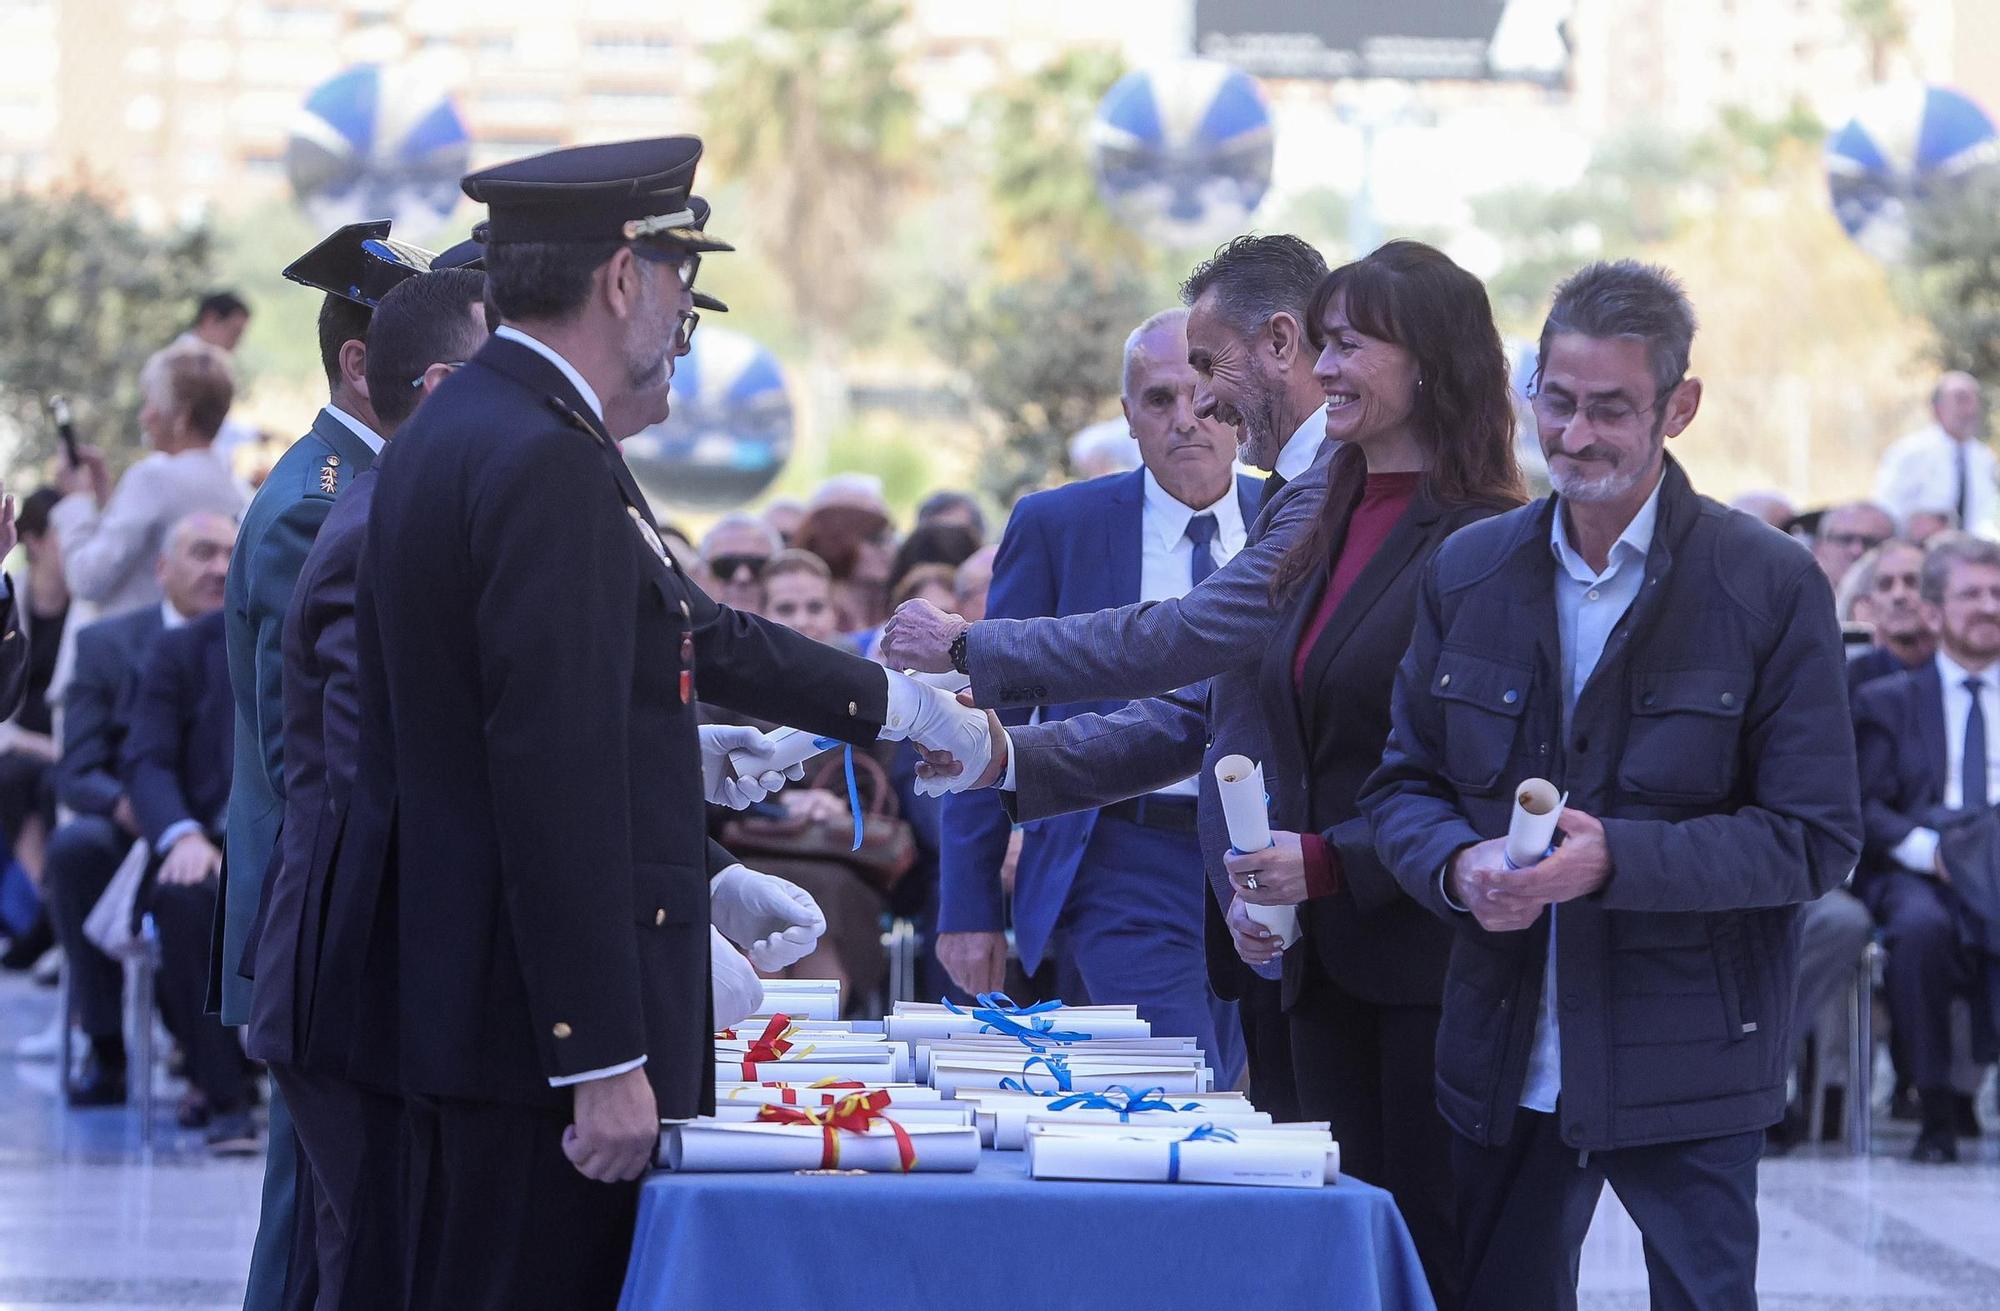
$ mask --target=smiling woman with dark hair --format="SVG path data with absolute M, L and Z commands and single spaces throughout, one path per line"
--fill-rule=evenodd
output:
M 1406 897 L 1379 861 L 1357 798 L 1389 735 L 1391 684 L 1413 626 L 1418 581 L 1431 554 L 1458 528 L 1526 500 L 1515 456 L 1507 364 L 1482 284 L 1433 247 L 1399 240 L 1326 275 L 1310 302 L 1305 330 L 1318 353 L 1313 371 L 1327 400 L 1326 436 L 1339 442 L 1321 515 L 1277 568 L 1272 590 L 1290 614 L 1263 661 L 1261 679 L 1272 742 L 1265 766 L 1276 846 L 1228 861 L 1238 900 L 1229 917 L 1245 959 L 1266 961 L 1280 950 L 1248 917 L 1243 904 L 1298 905 L 1303 937 L 1284 955 L 1284 993 L 1300 1107 L 1306 1118 L 1332 1120 L 1343 1144 L 1343 1169 L 1396 1194 L 1441 1307 L 1456 1306 L 1458 1295 L 1447 1128 L 1434 1107 L 1432 1063 L 1451 931 Z

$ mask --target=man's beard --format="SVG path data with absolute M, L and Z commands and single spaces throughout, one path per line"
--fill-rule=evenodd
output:
M 1252 407 L 1240 411 L 1241 427 L 1238 442 L 1238 459 L 1247 465 L 1266 470 L 1273 469 L 1285 441 L 1291 435 L 1278 433 L 1274 392 L 1260 376 L 1256 397 Z
M 1649 449 L 1645 453 L 1635 452 L 1623 454 L 1616 465 L 1607 460 L 1600 462 L 1607 466 L 1604 472 L 1590 475 L 1578 473 L 1571 464 L 1560 469 L 1545 447 L 1544 454 L 1549 469 L 1551 484 L 1556 493 L 1567 500 L 1586 504 L 1617 500 L 1635 489 L 1651 473 L 1655 458 L 1665 444 L 1657 430 Z M 1598 452 L 1600 448 L 1594 446 L 1583 448 L 1586 455 Z

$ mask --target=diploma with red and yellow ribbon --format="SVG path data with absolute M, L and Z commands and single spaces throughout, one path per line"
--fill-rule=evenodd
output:
M 751 1042 L 742 1059 L 742 1075 L 745 1082 L 757 1082 L 756 1068 L 758 1064 L 778 1061 L 794 1047 L 788 1036 L 797 1030 L 797 1026 L 788 1015 L 779 1014 L 773 1016 L 760 1036 Z M 803 1051 L 811 1051 L 810 1046 Z
M 760 1121 L 788 1124 L 809 1124 L 820 1128 L 823 1135 L 823 1150 L 819 1169 L 838 1169 L 840 1160 L 839 1131 L 866 1133 L 874 1122 L 879 1120 L 888 1125 L 895 1137 L 902 1172 L 911 1173 L 916 1163 L 914 1144 L 905 1129 L 883 1113 L 883 1108 L 891 1103 L 888 1092 L 878 1091 L 870 1094 L 853 1094 L 826 1108 L 815 1109 L 781 1105 L 764 1105 L 759 1114 Z

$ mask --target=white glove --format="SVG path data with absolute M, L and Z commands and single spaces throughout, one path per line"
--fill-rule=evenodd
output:
M 705 725 L 699 727 L 705 798 L 709 803 L 740 810 L 779 791 L 788 778 L 795 780 L 803 778 L 803 762 L 787 771 L 766 770 L 739 777 L 729 757 L 731 752 L 747 752 L 760 757 L 768 757 L 772 750 L 770 736 L 747 726 Z
M 888 720 L 879 736 L 888 740 L 907 739 L 930 751 L 949 753 L 963 768 L 953 777 L 919 781 L 918 793 L 929 796 L 970 789 L 985 772 L 992 759 L 993 744 L 986 712 L 961 704 L 952 693 L 889 670 Z
M 764 996 L 763 983 L 747 960 L 712 925 L 710 943 L 714 1022 L 717 1030 L 731 1027 L 760 1012 Z
M 714 875 L 711 885 L 711 920 L 726 938 L 743 948 L 754 965 L 763 972 L 780 970 L 811 954 L 825 929 L 824 915 L 809 894 L 791 882 L 735 864 Z

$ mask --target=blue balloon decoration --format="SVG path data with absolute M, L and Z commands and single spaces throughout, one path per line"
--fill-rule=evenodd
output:
M 739 332 L 704 324 L 694 337 L 690 353 L 675 362 L 668 419 L 625 440 L 622 447 L 627 463 L 650 500 L 693 508 L 728 508 L 744 503 L 766 489 L 782 470 L 792 448 L 795 416 L 778 361 L 766 348 Z
M 1833 207 L 1844 229 L 1867 250 L 1883 259 L 1896 260 L 1907 251 L 1914 216 L 1966 175 L 2000 161 L 2000 136 L 1983 108 L 1963 94 L 1942 88 L 1905 83 L 1871 91 L 1856 116 L 1831 135 L 1825 152 Z
M 286 147 L 285 167 L 295 195 L 318 227 L 329 229 L 349 223 L 388 217 L 401 237 L 419 237 L 437 228 L 460 202 L 459 180 L 470 167 L 471 137 L 450 95 L 402 69 L 364 64 L 347 69 L 312 90 L 295 118 Z
M 1105 94 L 1092 124 L 1091 141 L 1100 194 L 1122 221 L 1160 244 L 1178 247 L 1206 245 L 1245 230 L 1270 185 L 1274 145 L 1271 115 L 1260 85 L 1249 75 L 1217 61 L 1190 58 L 1126 74 Z

